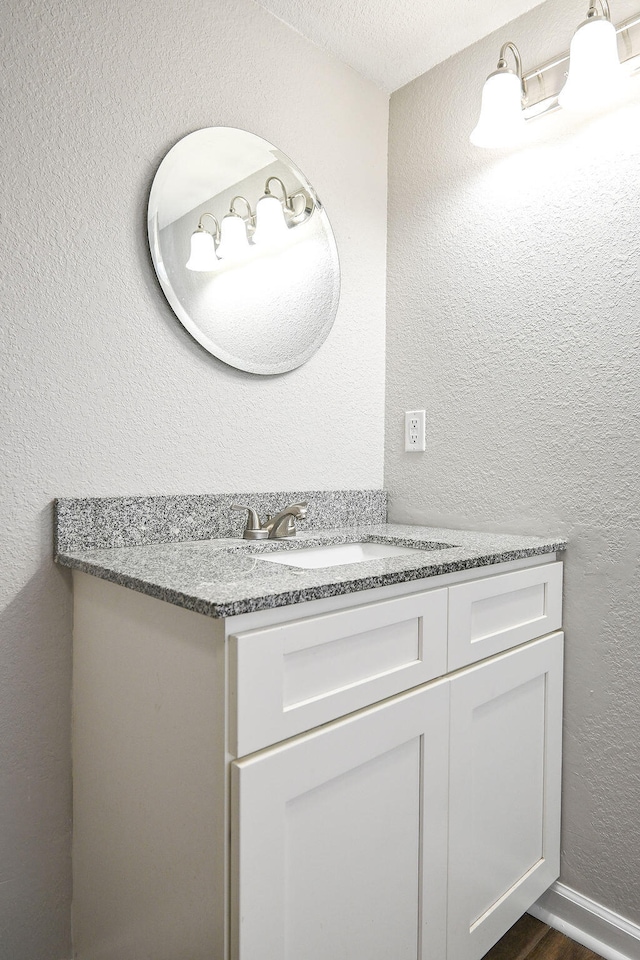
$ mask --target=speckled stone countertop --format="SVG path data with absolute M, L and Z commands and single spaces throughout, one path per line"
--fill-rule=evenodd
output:
M 57 560 L 62 564 L 211 617 L 225 617 L 375 588 L 562 550 L 567 546 L 563 539 L 473 532 L 416 526 L 381 523 L 299 533 L 294 540 L 250 541 L 227 538 L 118 547 L 67 550 L 58 553 Z M 375 542 L 409 546 L 420 549 L 419 553 L 311 569 L 266 562 L 259 557 L 267 552 L 349 542 Z

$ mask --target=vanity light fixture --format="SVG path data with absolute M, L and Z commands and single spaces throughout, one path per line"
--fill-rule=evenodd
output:
M 523 79 L 521 57 L 518 49 L 514 43 L 506 42 L 501 49 L 496 71 L 489 75 L 483 87 L 480 117 L 477 124 L 470 137 L 471 142 L 477 146 L 491 148 L 505 147 L 515 145 L 522 140 L 525 130 L 525 119 L 523 111 L 523 104 L 526 99 L 526 85 Z M 506 57 L 508 51 L 512 52 L 515 62 L 515 70 L 508 68 Z
M 480 119 L 470 138 L 475 145 L 486 147 L 508 146 L 516 144 L 528 126 L 529 122 L 561 107 L 569 111 L 581 113 L 598 111 L 614 102 L 623 89 L 625 77 L 640 73 L 640 15 L 635 15 L 617 26 L 612 23 L 608 0 L 590 0 L 587 18 L 576 30 L 568 52 L 525 73 L 521 72 L 516 45 L 507 42 L 502 48 L 497 71 L 488 78 L 483 89 Z M 521 82 L 521 90 L 516 89 L 517 74 L 506 69 L 505 56 L 507 48 L 513 52 Z M 619 48 L 625 51 L 621 60 L 618 52 Z M 513 135 L 510 139 L 505 132 L 510 129 Z M 517 94 L 521 96 L 521 104 L 517 103 Z
M 215 269 L 218 259 L 216 244 L 220 237 L 220 228 L 217 218 L 212 214 L 206 212 L 201 215 L 197 230 L 191 235 L 190 256 L 185 266 L 190 270 L 200 272 L 209 272 Z M 215 233 L 211 233 L 204 228 L 203 221 L 204 217 L 210 217 L 215 223 Z
M 258 202 L 255 215 L 248 200 L 240 195 L 234 197 L 227 213 L 219 224 L 215 216 L 208 212 L 201 215 L 197 230 L 192 234 L 190 257 L 186 264 L 187 269 L 204 272 L 214 270 L 218 260 L 236 260 L 246 257 L 254 246 L 264 248 L 276 243 L 287 235 L 288 230 L 305 221 L 311 216 L 315 208 L 315 201 L 304 191 L 288 194 L 284 183 L 278 176 L 271 176 L 266 180 L 264 194 Z M 205 216 L 211 217 L 216 224 L 215 234 L 206 230 L 201 222 Z M 280 198 L 272 192 L 271 183 L 277 183 L 282 193 Z M 241 201 L 246 208 L 244 215 L 238 212 L 236 205 Z
M 570 62 L 568 78 L 558 98 L 559 105 L 565 109 L 582 113 L 605 108 L 621 91 L 623 76 L 617 46 L 616 28 L 611 21 L 608 0 L 599 0 L 602 16 L 597 11 L 596 0 L 592 0 L 587 13 L 587 18 L 576 30 L 570 45 Z

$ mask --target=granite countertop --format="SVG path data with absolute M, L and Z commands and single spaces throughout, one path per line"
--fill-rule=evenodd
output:
M 56 555 L 59 563 L 211 617 L 225 617 L 375 588 L 562 550 L 567 546 L 561 538 L 495 534 L 418 526 L 381 523 L 304 532 L 289 540 L 250 541 L 234 538 L 199 540 L 117 547 L 63 550 Z M 404 545 L 420 549 L 419 553 L 311 569 L 266 562 L 258 558 L 268 552 L 332 544 L 364 541 Z

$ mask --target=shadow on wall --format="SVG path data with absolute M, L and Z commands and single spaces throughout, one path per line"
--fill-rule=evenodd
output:
M 71 574 L 56 567 L 52 559 L 52 510 L 50 504 L 38 514 L 43 558 L 36 572 L 0 613 L 0 808 L 4 812 L 0 841 L 0 960 L 21 956 L 39 956 L 43 941 L 63 945 L 68 939 L 68 906 L 71 889 L 70 835 L 71 825 L 70 729 L 71 713 L 68 679 L 71 668 Z M 34 754 L 42 758 L 35 774 L 30 759 Z M 52 811 L 66 811 L 57 821 L 52 821 Z M 40 904 L 36 918 L 33 914 L 33 903 Z M 64 954 L 71 956 L 71 943 Z

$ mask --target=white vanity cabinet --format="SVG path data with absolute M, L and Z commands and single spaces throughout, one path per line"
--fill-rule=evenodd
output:
M 159 960 L 387 960 L 478 960 L 558 876 L 562 678 L 561 565 L 550 555 L 216 621 L 83 574 L 74 574 L 74 935 L 77 960 L 119 960 L 124 956 L 151 956 Z

